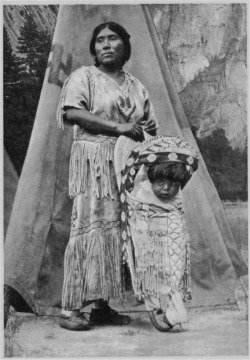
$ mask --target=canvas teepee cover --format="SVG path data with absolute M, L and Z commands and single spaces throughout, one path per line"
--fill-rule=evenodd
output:
M 63 131 L 56 125 L 56 110 L 62 85 L 65 79 L 73 70 L 82 65 L 89 65 L 94 62 L 88 51 L 91 34 L 96 25 L 106 21 L 115 21 L 124 26 L 131 35 L 132 57 L 125 67 L 143 83 L 148 90 L 160 125 L 159 134 L 171 134 L 183 137 L 197 148 L 182 108 L 146 5 L 75 5 L 60 7 L 58 18 L 48 65 L 29 147 L 18 187 L 9 227 L 6 238 L 5 255 L 5 283 L 15 288 L 25 299 L 35 312 L 41 313 L 47 308 L 60 307 L 63 276 L 63 255 L 69 238 L 70 216 L 72 204 L 67 195 L 68 168 L 72 135 L 72 127 Z M 192 260 L 193 296 L 192 306 L 234 302 L 234 285 L 236 277 L 245 274 L 247 270 L 238 250 L 222 207 L 220 200 L 202 159 L 199 169 L 184 191 L 187 220 L 193 249 Z
M 14 200 L 19 178 L 17 173 L 6 150 L 4 149 L 4 237 L 6 234 L 7 230 L 11 213 Z

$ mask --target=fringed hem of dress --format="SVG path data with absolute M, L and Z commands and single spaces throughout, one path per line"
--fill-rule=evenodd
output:
M 121 281 L 121 258 L 120 235 L 120 229 L 116 227 L 114 228 L 100 228 L 94 229 L 87 233 L 71 238 L 70 239 L 66 249 L 64 263 L 64 283 L 62 295 L 62 307 L 69 310 L 80 309 L 85 301 L 99 299 L 118 298 L 122 296 Z
M 88 185 L 88 181 L 92 181 L 94 185 L 94 193 L 97 198 L 101 198 L 111 196 L 112 200 L 114 198 L 111 187 L 111 162 L 113 162 L 114 152 L 114 144 L 110 139 L 106 142 L 98 142 L 98 137 L 93 136 L 94 142 L 83 140 L 74 141 L 71 151 L 71 155 L 69 173 L 69 195 L 71 198 L 81 193 L 87 194 Z

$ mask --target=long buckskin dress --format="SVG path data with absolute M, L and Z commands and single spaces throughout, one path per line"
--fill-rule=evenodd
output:
M 117 298 L 121 296 L 121 251 L 120 208 L 120 201 L 113 164 L 114 152 L 114 147 L 117 138 L 100 134 L 91 134 L 74 124 L 74 140 L 72 145 L 69 174 L 69 194 L 73 201 L 70 238 L 65 252 L 64 265 L 64 282 L 62 296 L 62 305 L 64 309 L 70 310 L 83 308 L 84 301 L 99 299 Z M 155 119 L 154 112 L 146 90 L 141 83 L 128 72 L 124 71 L 125 80 L 121 87 L 111 78 L 94 66 L 87 67 L 83 66 L 73 72 L 66 81 L 62 90 L 58 118 L 59 124 L 63 125 L 63 117 L 66 107 L 83 108 L 103 119 L 117 123 L 135 122 L 142 118 L 146 121 L 150 118 Z

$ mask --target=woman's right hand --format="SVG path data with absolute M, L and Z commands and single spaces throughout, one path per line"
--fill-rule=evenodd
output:
M 137 123 L 129 123 L 125 124 L 119 124 L 118 127 L 118 131 L 119 135 L 123 135 L 131 138 L 134 140 L 139 141 L 143 141 L 144 139 L 143 131 L 142 126 Z

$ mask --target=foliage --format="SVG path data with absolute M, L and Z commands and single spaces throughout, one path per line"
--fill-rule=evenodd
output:
M 32 130 L 45 72 L 51 44 L 51 38 L 48 32 L 39 29 L 31 16 L 26 15 L 24 26 L 20 31 L 18 50 L 20 57 L 17 57 L 12 51 L 7 31 L 4 28 L 4 123 L 4 145 L 19 175 L 20 174 L 26 154 Z
M 238 149 L 233 149 L 230 145 L 226 137 L 223 129 L 216 129 L 211 135 L 204 138 L 198 138 L 196 135 L 196 130 L 193 126 L 192 130 L 207 167 L 213 181 L 222 200 L 247 200 L 247 149 L 241 151 Z
M 4 96 L 4 145 L 19 175 L 20 175 L 27 150 L 35 116 L 40 93 L 40 87 L 36 84 L 29 84 L 21 82 L 19 83 L 5 86 L 8 96 Z
M 11 83 L 18 81 L 19 66 L 20 64 L 19 60 L 13 52 L 11 46 L 9 38 L 6 30 L 4 27 L 3 32 L 3 76 L 4 84 Z
M 26 17 L 24 25 L 20 31 L 18 50 L 19 54 L 24 56 L 20 58 L 20 67 L 21 73 L 25 78 L 42 83 L 47 64 L 48 54 L 50 49 L 51 41 L 50 34 L 45 30 L 38 30 L 36 23 L 31 15 L 26 15 Z

